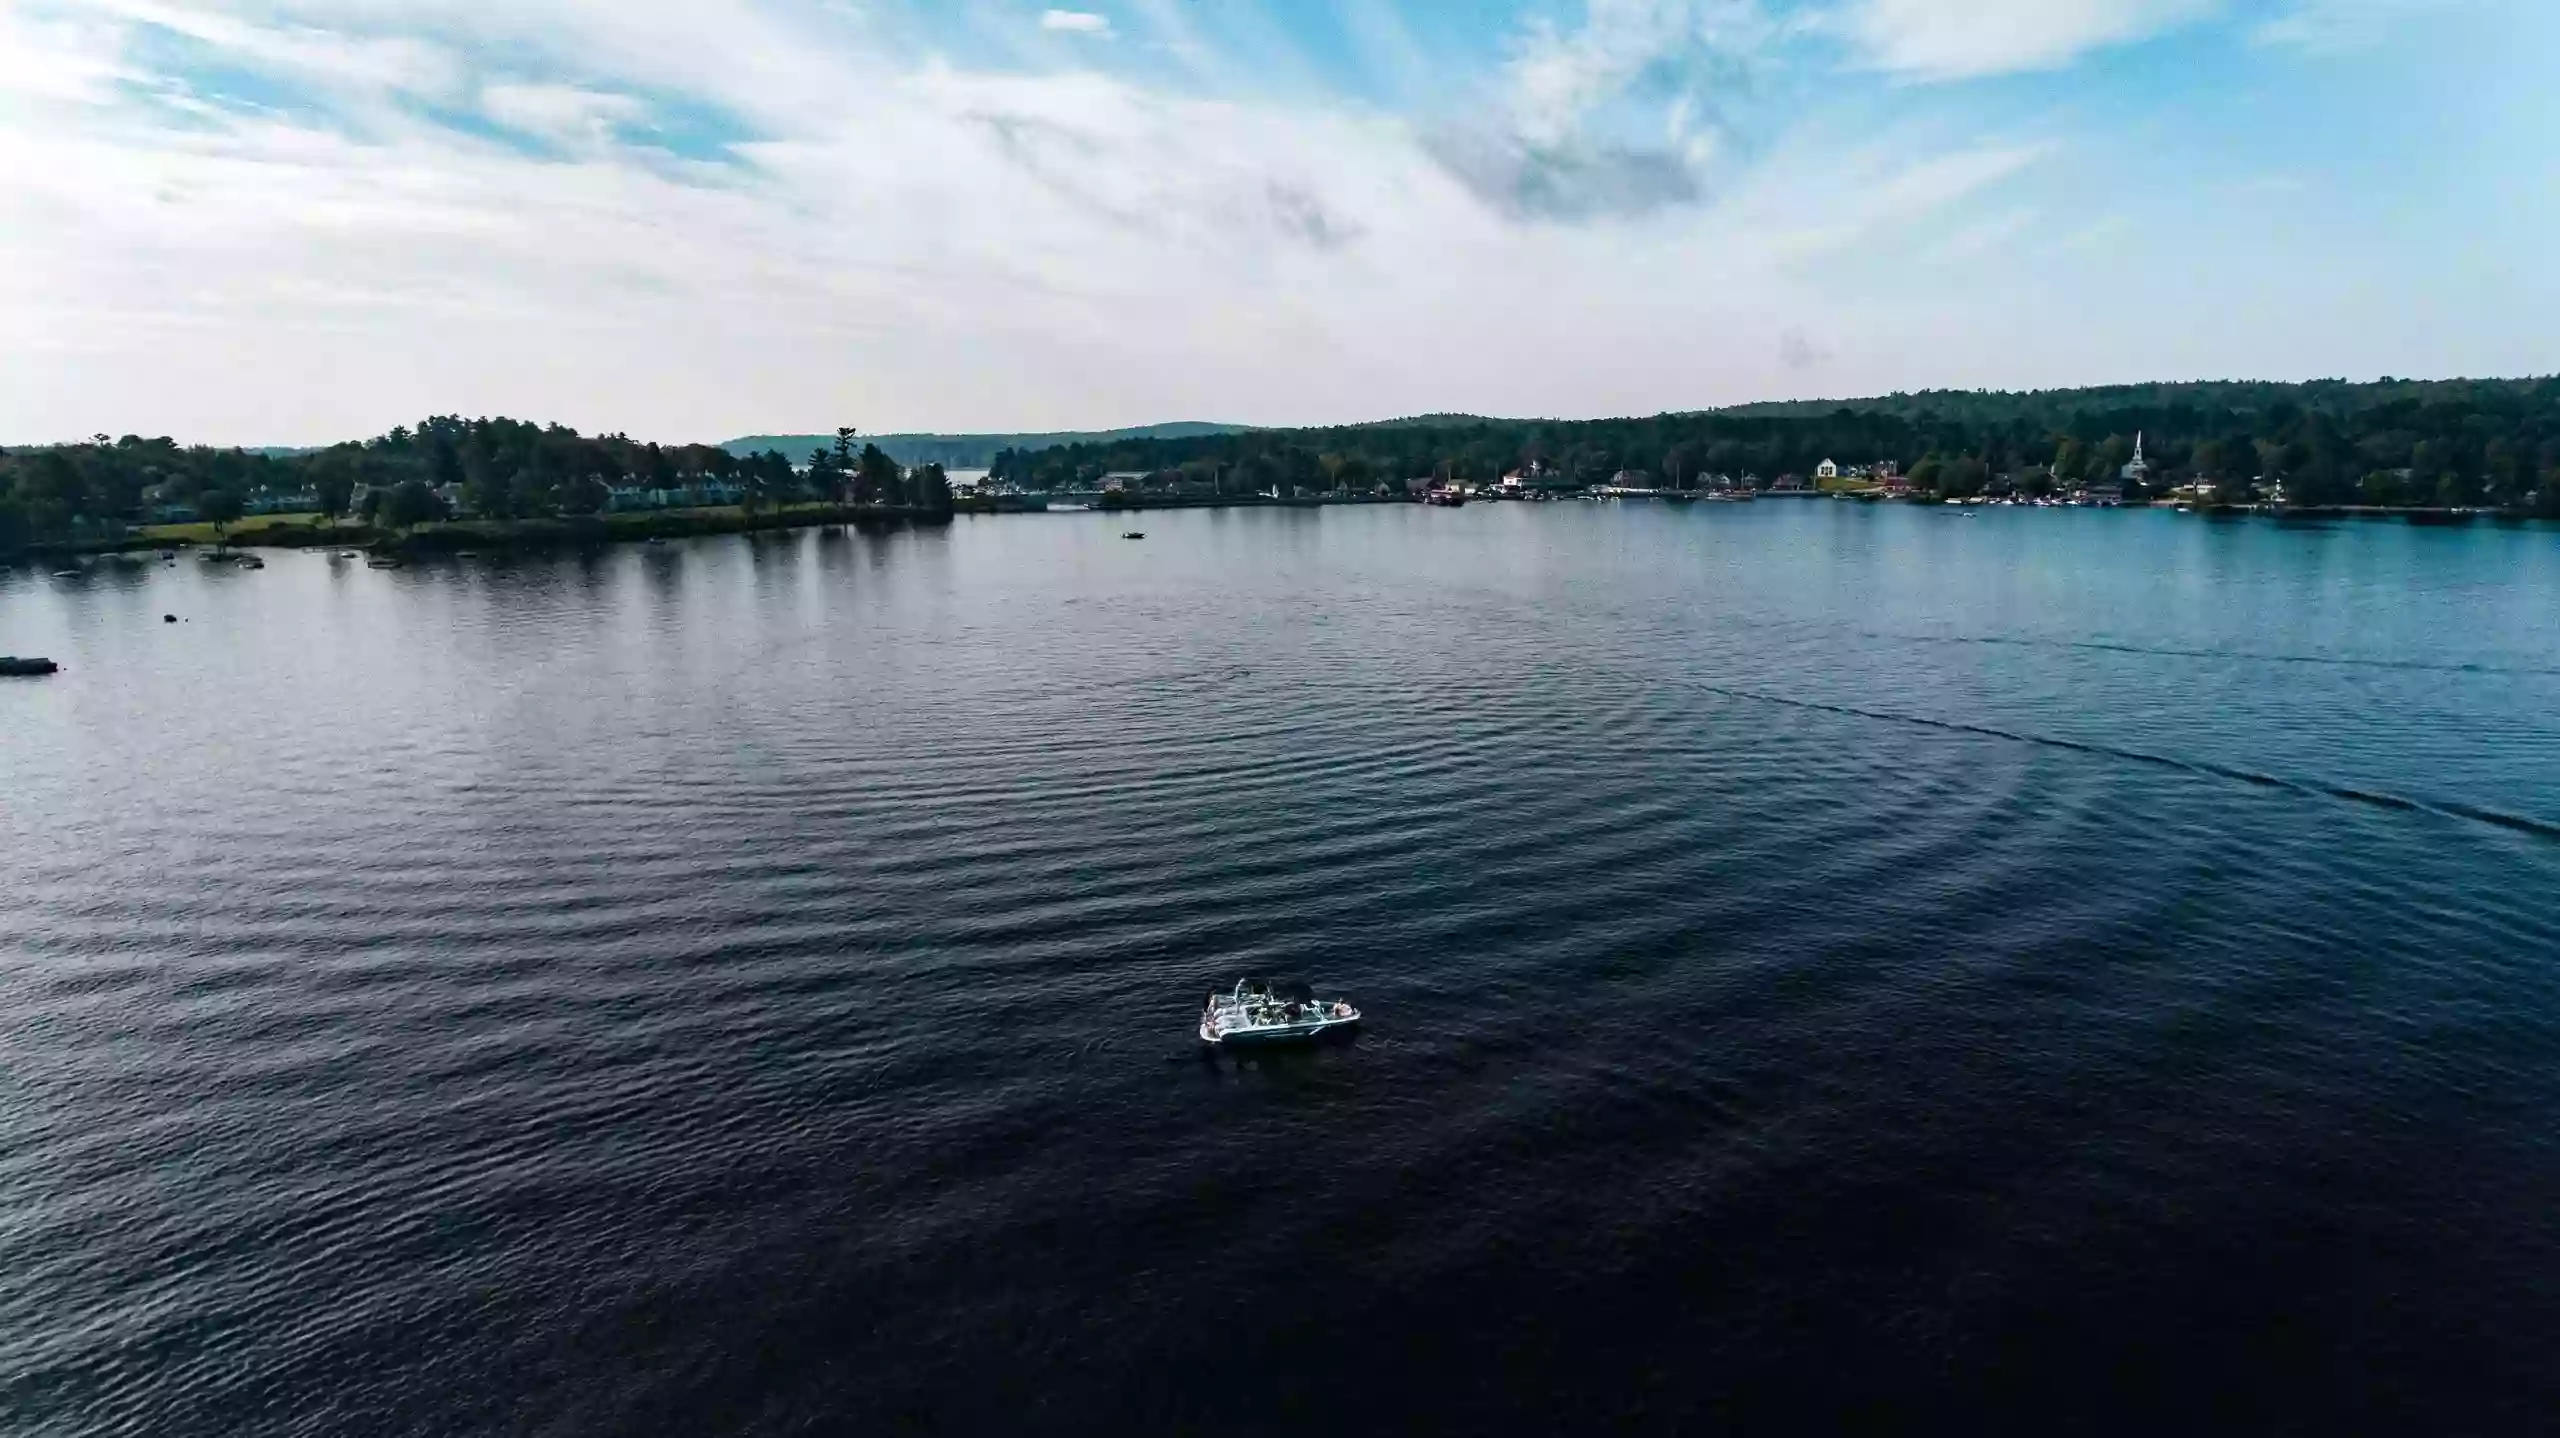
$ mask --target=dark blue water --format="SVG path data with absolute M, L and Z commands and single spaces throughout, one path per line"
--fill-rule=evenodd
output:
M 1105 515 L 965 521 L 947 532 L 742 540 L 374 571 L 315 556 L 0 578 L 0 650 L 52 654 L 65 674 L 0 685 L 0 1429 L 16 1435 L 1651 1430 L 2534 1431 L 2560 1398 L 2560 533 L 2058 512 L 1955 513 L 1775 502 L 1682 509 L 1579 505 L 1150 514 L 1141 544 Z M 1199 1056 L 1189 1026 L 1210 986 L 1255 972 L 1305 975 L 1368 1009 L 1357 1042 L 1243 1065 Z

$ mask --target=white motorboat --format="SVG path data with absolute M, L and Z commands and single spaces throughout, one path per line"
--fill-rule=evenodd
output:
M 1201 1041 L 1215 1047 L 1237 1047 L 1313 1041 L 1322 1035 L 1358 1025 L 1361 1011 L 1341 999 L 1319 1000 L 1305 984 L 1244 978 L 1228 994 L 1211 993 L 1198 1025 Z

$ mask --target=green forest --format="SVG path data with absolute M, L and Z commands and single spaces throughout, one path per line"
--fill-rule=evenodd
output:
M 1951 498 L 2008 491 L 2038 493 L 2118 479 L 2140 435 L 2150 470 L 2127 502 L 2201 483 L 2222 503 L 2254 503 L 2275 493 L 2299 507 L 2494 508 L 2560 517 L 2560 378 L 2505 380 L 2169 384 L 2025 393 L 1939 391 L 1842 402 L 1793 402 L 1641 418 L 1565 421 L 1446 416 L 1326 428 L 1137 433 L 994 454 L 994 476 L 1031 490 L 1089 487 L 1112 475 L 1237 495 L 1274 490 L 1368 493 L 1429 475 L 1480 483 L 1526 468 L 1575 485 L 1633 472 L 1675 487 L 1773 483 L 1832 459 L 1845 467 L 1892 461 L 1923 491 Z M 740 454 L 718 444 L 663 445 L 521 421 L 445 415 L 366 440 L 297 453 L 219 449 L 131 435 L 0 452 L 0 551 L 116 540 L 137 525 L 184 516 L 222 524 L 247 514 L 296 509 L 400 531 L 460 513 L 491 521 L 593 515 L 638 492 L 655 505 L 693 498 L 755 511 L 808 502 L 949 514 L 953 492 L 940 464 L 904 465 L 848 428 L 796 459 L 776 447 Z
M 463 513 L 493 521 L 594 515 L 609 508 L 617 491 L 692 492 L 754 512 L 806 501 L 948 514 L 953 495 L 940 466 L 902 467 L 875 445 L 857 443 L 850 428 L 796 461 L 776 449 L 740 456 L 716 444 L 663 445 L 506 419 L 439 416 L 364 441 L 290 454 L 181 445 L 169 438 L 95 436 L 86 442 L 0 451 L 0 553 L 42 545 L 109 541 L 157 519 L 193 518 L 222 526 L 259 511 L 294 510 L 401 531 Z
M 912 433 L 875 435 L 867 438 L 892 458 L 905 465 L 940 464 L 952 470 L 981 470 L 989 468 L 995 454 L 1004 449 L 1044 449 L 1073 444 L 1108 444 L 1130 439 L 1177 438 L 1241 431 L 1245 426 L 1192 422 L 1178 422 L 1111 431 L 997 434 L 948 434 Z M 755 435 L 725 442 L 724 447 L 742 456 L 778 449 L 789 454 L 805 454 L 810 448 L 828 446 L 832 437 L 820 435 Z
M 1642 418 L 1569 421 L 1440 416 L 1379 424 L 1115 441 L 999 453 L 995 475 L 1030 490 L 1083 486 L 1115 473 L 1181 478 L 1241 493 L 1273 488 L 1363 491 L 1435 474 L 1475 484 L 1533 465 L 1570 483 L 1599 483 L 1629 470 L 1678 488 L 1722 482 L 1766 486 L 1787 475 L 1809 476 L 1825 458 L 1846 466 L 1892 461 L 1922 489 L 1952 498 L 2011 490 L 2033 493 L 2119 479 L 2140 435 L 2150 473 L 2125 499 L 2135 502 L 2183 484 L 2206 483 L 2231 503 L 2250 503 L 2279 485 L 2287 503 L 2303 506 L 2490 507 L 2560 513 L 2560 377 L 2531 380 L 2168 384 L 2038 392 L 1931 392 L 1852 401 L 1795 402 Z

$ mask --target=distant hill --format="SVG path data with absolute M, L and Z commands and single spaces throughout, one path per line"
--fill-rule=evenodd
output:
M 1072 445 L 1106 445 L 1133 441 L 1194 439 L 1246 432 L 1249 426 L 1196 422 L 1176 422 L 1108 431 L 998 434 L 899 434 L 858 436 L 860 442 L 875 444 L 902 465 L 937 463 L 951 469 L 986 469 L 998 451 L 1005 449 L 1041 450 Z M 796 464 L 804 461 L 812 450 L 832 445 L 836 436 L 832 434 L 756 435 L 726 441 L 721 447 L 739 456 L 777 448 Z
M 2062 428 L 2080 414 L 2190 411 L 2201 414 L 2240 415 L 2261 413 L 2282 405 L 2343 415 L 2399 404 L 2466 403 L 2515 394 L 2536 384 L 2531 380 L 2405 380 L 2389 378 L 2374 381 L 2319 380 L 2303 383 L 2227 380 L 2164 382 L 2033 391 L 1929 390 L 1863 398 L 1757 402 L 1698 412 L 1721 418 L 1824 419 L 1843 412 L 1911 419 L 1927 416 L 1970 423 L 2023 423 Z

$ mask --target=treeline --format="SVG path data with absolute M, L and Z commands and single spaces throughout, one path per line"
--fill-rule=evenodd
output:
M 612 505 L 617 489 L 649 492 L 653 503 L 699 490 L 754 511 L 807 500 L 949 513 L 953 495 L 940 466 L 904 467 L 847 428 L 796 465 L 778 449 L 740 456 L 716 444 L 660 445 L 501 418 L 436 417 L 370 439 L 292 455 L 181 445 L 168 438 L 98 436 L 84 443 L 0 452 L 0 551 L 115 537 L 127 528 L 179 510 L 222 525 L 253 511 L 290 508 L 404 528 L 464 512 L 498 521 L 595 514 Z
M 2140 435 L 2149 472 L 2125 497 L 2135 500 L 2198 482 L 2240 501 L 2281 486 L 2287 502 L 2304 505 L 2489 506 L 2560 514 L 2560 378 L 2544 380 L 2280 384 L 2240 383 L 2171 384 L 2026 394 L 1932 393 L 1814 406 L 1793 404 L 1601 421 L 1507 421 L 1441 417 L 1384 424 L 1118 441 L 999 453 L 995 476 L 1032 490 L 1088 486 L 1114 473 L 1188 482 L 1239 493 L 1286 485 L 1307 490 L 1364 490 L 1434 475 L 1477 484 L 1532 467 L 1571 483 L 1601 483 L 1624 471 L 1683 488 L 1723 481 L 1766 486 L 1785 476 L 1811 476 L 1826 458 L 1846 467 L 1891 462 L 1922 486 L 1949 496 L 2119 483 Z
M 1194 422 L 1178 422 L 1107 431 L 997 434 L 881 434 L 870 440 L 899 463 L 911 466 L 938 464 L 953 470 L 987 469 L 996 453 L 1004 449 L 1037 450 L 1072 444 L 1108 444 L 1128 439 L 1177 438 L 1238 431 L 1242 426 Z M 796 454 L 829 444 L 831 436 L 759 435 L 728 441 L 725 447 L 742 456 L 772 448 Z

